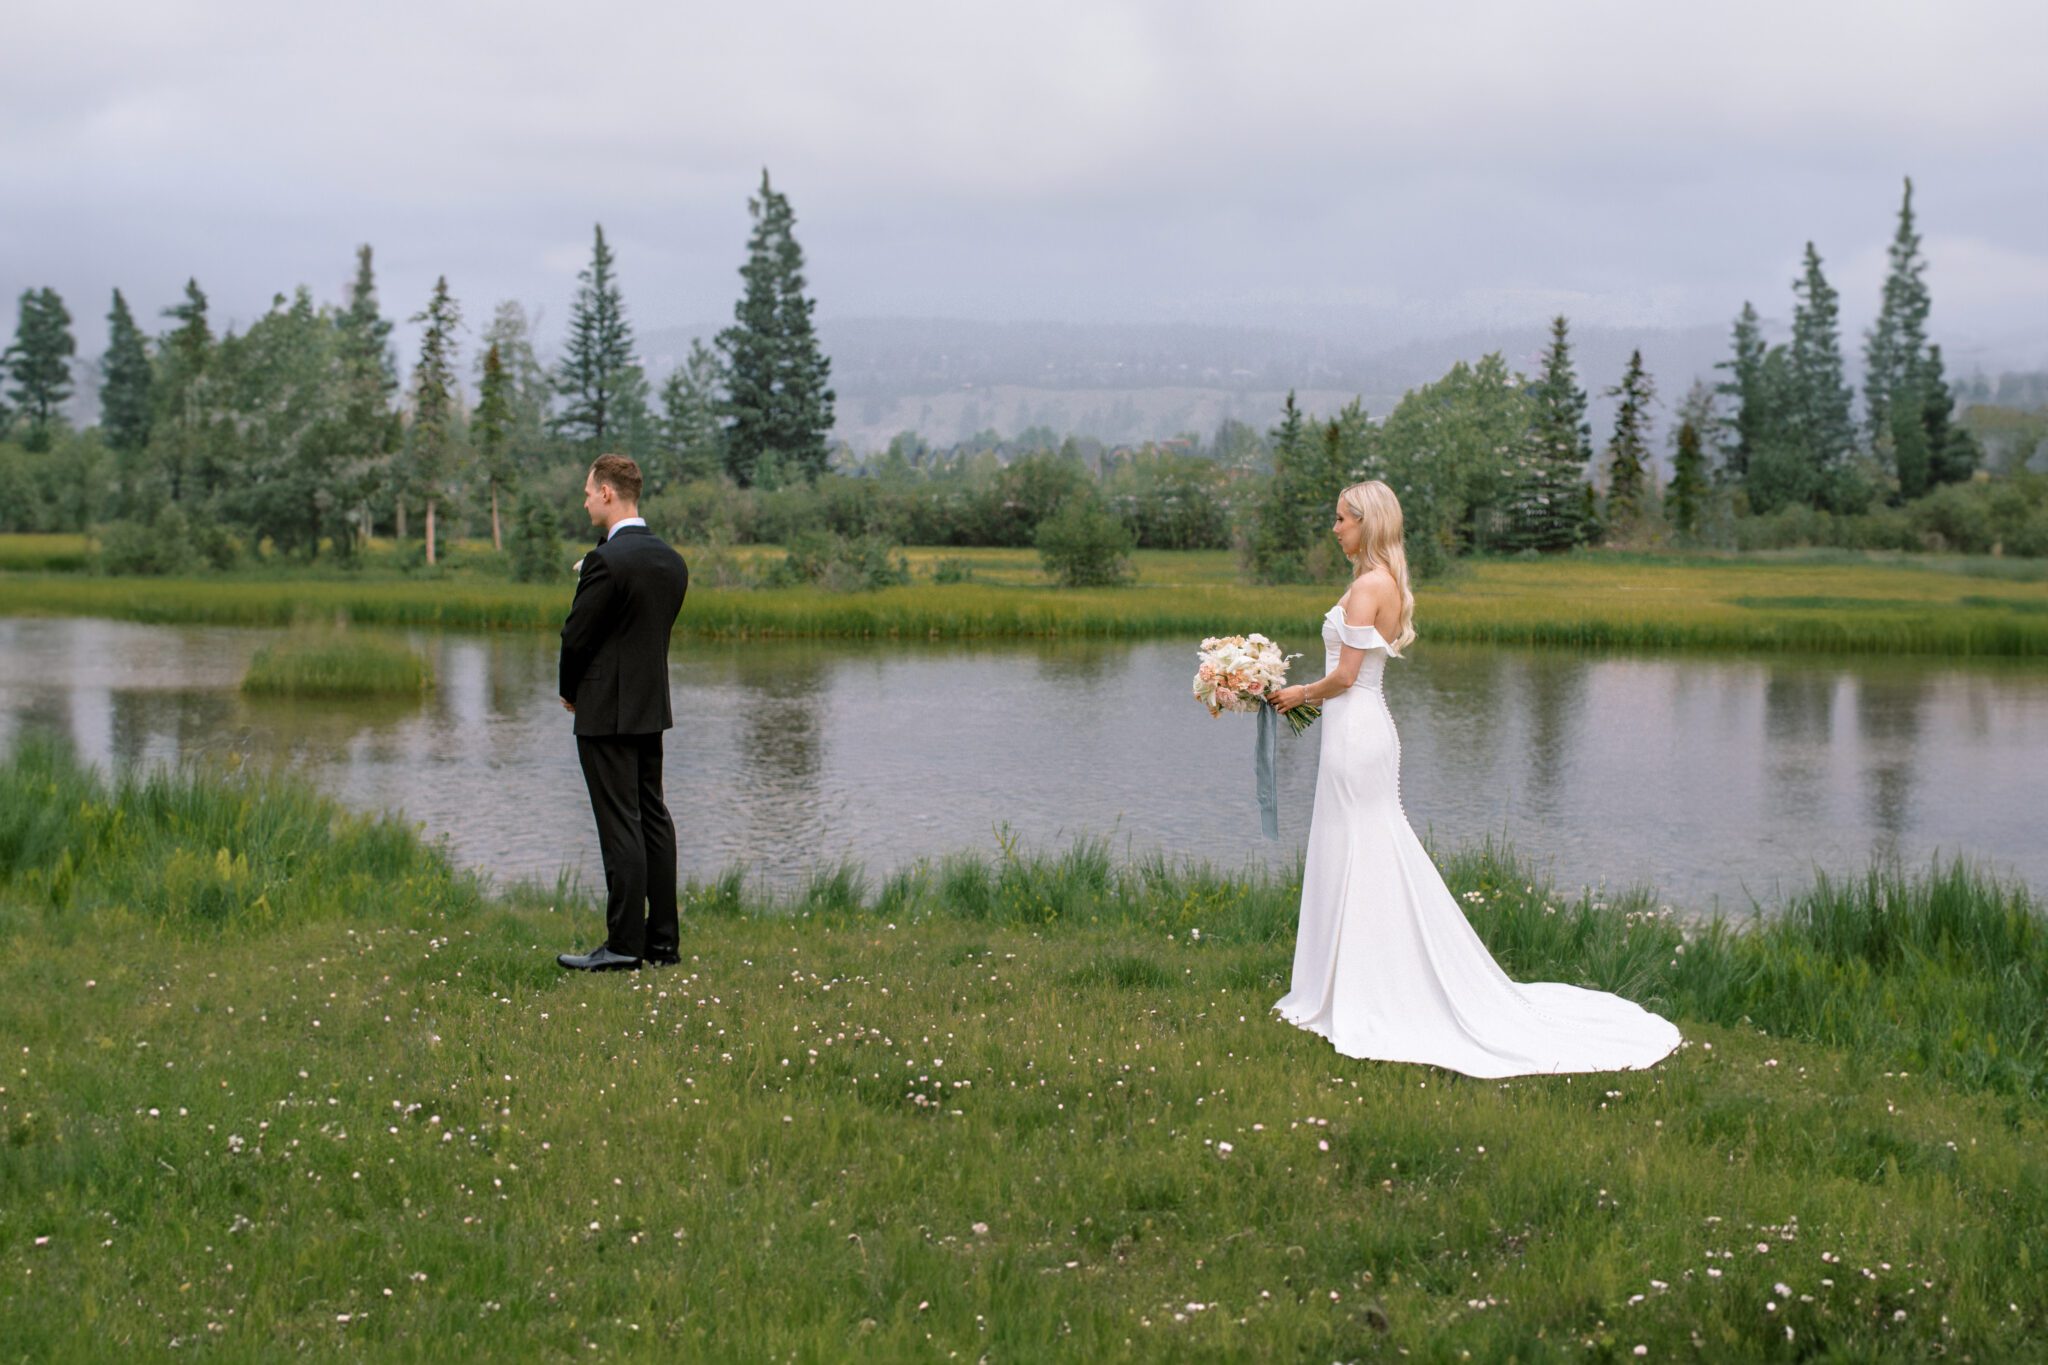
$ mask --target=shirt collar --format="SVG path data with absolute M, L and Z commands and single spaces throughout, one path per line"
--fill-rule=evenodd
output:
M 645 529 L 647 524 L 644 518 L 638 517 L 631 517 L 622 519 L 613 525 L 607 535 L 607 540 L 615 537 L 618 532 L 629 527 L 637 527 Z

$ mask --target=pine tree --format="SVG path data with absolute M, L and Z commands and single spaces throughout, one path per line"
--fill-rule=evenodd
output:
M 456 393 L 454 332 L 460 321 L 459 308 L 450 295 L 444 275 L 438 279 L 428 307 L 410 320 L 426 324 L 413 379 L 409 464 L 412 484 L 425 500 L 425 558 L 429 567 L 437 563 L 436 524 L 438 501 L 454 460 Z
M 665 379 L 661 390 L 663 455 L 661 484 L 690 482 L 716 477 L 725 467 L 725 431 L 717 413 L 724 396 L 725 373 L 716 353 L 694 338 L 687 359 Z
M 621 370 L 613 403 L 613 433 L 607 444 L 609 449 L 628 456 L 644 467 L 652 461 L 661 449 L 662 440 L 659 420 L 653 409 L 651 389 L 642 366 L 636 363 Z
M 1821 260 L 1812 242 L 1806 244 L 1803 275 L 1795 284 L 1796 303 L 1789 354 L 1792 384 L 1791 433 L 1812 462 L 1816 499 L 1823 504 L 1831 500 L 1829 489 L 1837 472 L 1846 463 L 1855 446 L 1855 429 L 1851 415 L 1852 392 L 1844 380 L 1838 328 L 1838 295 L 1823 276 Z
M 1291 389 L 1284 400 L 1281 423 L 1270 432 L 1274 471 L 1258 499 L 1246 548 L 1252 573 L 1257 581 L 1269 583 L 1302 581 L 1308 539 L 1298 511 L 1299 487 L 1304 481 L 1301 469 L 1310 457 L 1305 418 Z
M 1889 266 L 1879 314 L 1866 336 L 1866 363 L 1865 386 L 1866 411 L 1873 446 L 1892 428 L 1891 409 L 1896 395 L 1915 384 L 1924 361 L 1925 329 L 1931 299 L 1923 277 L 1927 265 L 1922 256 L 1912 207 L 1913 185 L 1909 176 L 1905 181 L 1897 229 L 1889 251 Z
M 633 365 L 632 338 L 614 268 L 614 257 L 600 224 L 596 226 L 591 264 L 578 275 L 580 286 L 572 306 L 567 348 L 556 378 L 556 389 L 566 402 L 555 422 L 556 430 L 601 454 L 616 440 L 621 416 L 617 404 L 626 369 Z
M 514 300 L 501 301 L 481 339 L 485 354 L 494 347 L 507 379 L 508 425 L 507 441 L 512 461 L 520 466 L 541 456 L 547 443 L 546 430 L 552 387 L 545 371 L 538 361 L 532 337 L 533 329 L 521 304 Z
M 1971 479 L 1982 462 L 1983 452 L 1975 437 L 1968 428 L 1954 421 L 1955 398 L 1945 378 L 1943 360 L 1939 346 L 1931 346 L 1920 372 L 1921 393 L 1920 424 L 1925 433 L 1929 459 L 1929 482 L 1933 485 L 1965 482 Z
M 1587 396 L 1577 381 L 1571 357 L 1567 318 L 1560 316 L 1553 320 L 1550 345 L 1545 351 L 1542 374 L 1524 390 L 1534 407 L 1527 452 L 1508 509 L 1507 526 L 1499 547 L 1505 550 L 1558 551 L 1582 542 L 1587 532 L 1581 518 L 1581 491 L 1590 457 L 1590 428 L 1585 420 Z
M 194 279 L 188 279 L 183 300 L 164 310 L 163 316 L 178 324 L 158 345 L 152 391 L 155 399 L 150 448 L 152 460 L 163 473 L 171 502 L 184 502 L 193 492 L 190 484 L 201 475 L 208 460 L 213 421 L 210 375 L 216 346 L 208 318 L 208 300 Z
M 399 387 L 397 360 L 390 342 L 393 323 L 382 316 L 377 298 L 372 247 L 365 243 L 357 248 L 357 266 L 346 307 L 338 318 L 338 354 L 343 394 L 341 422 L 348 497 L 362 504 L 359 529 L 365 539 L 372 530 L 367 500 L 380 473 L 386 472 L 400 436 L 395 400 Z M 403 492 L 400 488 L 398 510 L 403 517 Z M 337 547 L 346 550 L 347 540 L 337 538 Z
M 716 343 L 726 362 L 729 386 L 721 414 L 729 419 L 726 447 L 729 473 L 743 486 L 752 484 L 764 459 L 772 454 L 777 465 L 814 479 L 827 468 L 835 395 L 828 385 L 830 363 L 819 347 L 811 321 L 816 302 L 804 294 L 803 254 L 793 234 L 794 216 L 786 197 L 774 190 L 764 168 L 759 195 L 748 200 L 753 222 L 734 324 L 719 333 Z
M 14 342 L 0 358 L 0 367 L 6 370 L 12 381 L 7 393 L 27 423 L 24 447 L 33 452 L 48 451 L 61 418 L 60 407 L 71 395 L 70 359 L 77 351 L 69 314 L 56 290 L 46 288 L 25 290 L 20 297 L 18 326 Z
M 1643 366 L 1640 350 L 1633 351 L 1622 381 L 1604 396 L 1620 398 L 1613 431 L 1607 447 L 1607 525 L 1627 528 L 1644 510 L 1649 468 L 1649 454 L 1647 442 L 1648 408 L 1654 400 L 1654 387 Z
M 109 332 L 108 348 L 101 361 L 101 426 L 109 447 L 126 459 L 133 458 L 147 447 L 152 415 L 152 371 L 146 341 L 119 289 L 115 289 L 108 318 Z
M 1699 532 L 1708 485 L 1703 433 L 1712 430 L 1714 423 L 1714 394 L 1705 384 L 1696 382 L 1680 409 L 1680 423 L 1674 438 L 1673 475 L 1666 502 L 1672 526 L 1683 536 L 1692 537 Z
M 1732 400 L 1730 414 L 1721 424 L 1724 435 L 1720 472 L 1729 482 L 1742 483 L 1747 477 L 1752 457 L 1764 438 L 1765 432 L 1778 417 L 1768 399 L 1764 379 L 1765 359 L 1769 349 L 1762 335 L 1760 320 L 1754 306 L 1746 301 L 1734 325 L 1731 359 L 1717 363 L 1716 368 L 1729 371 L 1729 378 L 1716 386 L 1715 392 Z
M 511 422 L 511 379 L 504 368 L 498 345 L 492 342 L 487 348 L 483 360 L 478 403 L 472 418 L 471 428 L 479 469 L 489 487 L 493 549 L 503 551 L 500 501 L 501 495 L 515 480 L 509 450 Z

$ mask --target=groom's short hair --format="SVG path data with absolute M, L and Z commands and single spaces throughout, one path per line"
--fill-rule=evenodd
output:
M 622 502 L 637 505 L 643 486 L 643 476 L 637 463 L 629 457 L 614 453 L 599 455 L 591 467 L 591 475 L 595 482 L 612 487 Z

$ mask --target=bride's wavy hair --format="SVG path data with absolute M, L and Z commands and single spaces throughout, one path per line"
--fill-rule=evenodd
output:
M 1351 557 L 1355 578 L 1378 566 L 1385 566 L 1400 592 L 1401 609 L 1396 638 L 1390 642 L 1389 653 L 1396 657 L 1416 637 L 1413 625 L 1414 605 L 1404 544 L 1404 517 L 1398 498 L 1387 484 L 1378 480 L 1369 480 L 1346 487 L 1338 498 L 1361 522 L 1362 530 L 1359 552 Z

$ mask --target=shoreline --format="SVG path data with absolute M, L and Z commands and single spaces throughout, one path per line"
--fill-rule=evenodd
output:
M 1586 556 L 1540 561 L 1487 561 L 1416 591 L 1423 640 L 1606 652 L 1879 654 L 2048 659 L 2048 585 L 1882 562 L 1672 561 Z M 1142 561 L 1140 582 L 1121 588 L 1062 590 L 1032 583 L 1016 552 L 991 552 L 979 559 L 1013 581 L 925 582 L 867 593 L 832 594 L 816 590 L 697 587 L 677 624 L 679 640 L 1197 639 L 1217 633 L 1311 634 L 1338 585 L 1257 587 L 1233 582 L 1227 554 L 1156 554 Z M 570 581 L 530 586 L 458 571 L 442 578 L 256 577 L 110 579 L 60 573 L 0 572 L 0 615 L 100 617 L 156 624 L 284 626 L 313 622 L 471 631 L 558 629 L 574 587 Z

